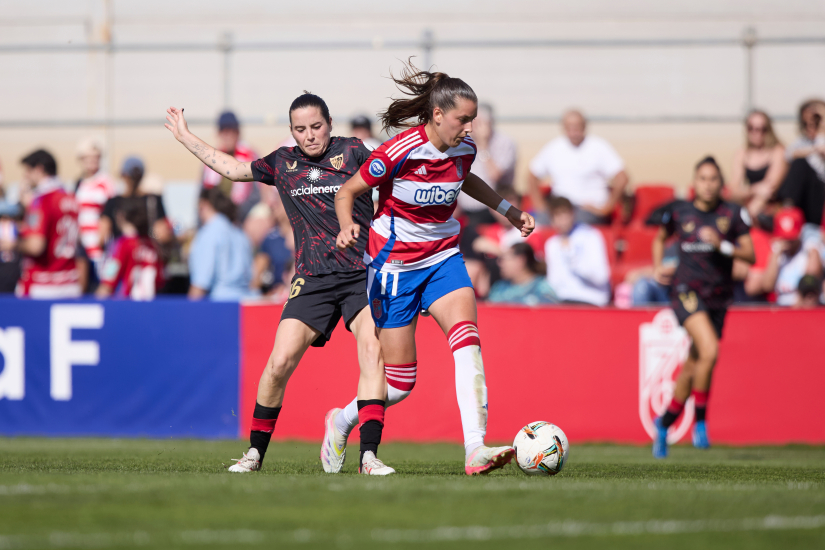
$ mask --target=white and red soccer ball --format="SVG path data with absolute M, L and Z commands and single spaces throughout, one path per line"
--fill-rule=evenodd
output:
M 547 422 L 540 421 L 530 423 L 519 431 L 515 438 L 513 445 L 516 451 L 516 462 L 521 470 L 528 475 L 551 476 L 560 472 L 567 462 L 569 451 L 569 445 L 567 437 L 561 429 L 555 425 Z

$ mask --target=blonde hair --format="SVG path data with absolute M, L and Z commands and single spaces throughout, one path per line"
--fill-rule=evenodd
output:
M 747 137 L 747 127 L 748 121 L 752 116 L 757 115 L 762 116 L 765 121 L 765 147 L 771 149 L 777 145 L 781 145 L 782 144 L 774 131 L 771 117 L 764 111 L 759 109 L 752 109 L 745 118 L 746 132 L 746 148 L 750 147 Z

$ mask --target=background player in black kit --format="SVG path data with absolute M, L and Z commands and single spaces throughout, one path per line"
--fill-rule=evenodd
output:
M 247 472 L 259 470 L 281 409 L 287 382 L 309 346 L 324 346 L 341 317 L 357 339 L 360 368 L 358 399 L 346 408 L 355 410 L 346 421 L 335 422 L 339 408 L 327 414 L 325 442 L 321 456 L 325 471 L 339 473 L 345 459 L 346 437 L 357 421 L 361 408 L 398 402 L 409 394 L 397 395 L 387 403 L 387 385 L 374 323 L 367 307 L 366 274 L 363 258 L 373 208 L 372 201 L 366 196 L 355 204 L 354 218 L 362 227 L 362 238 L 352 250 L 339 251 L 334 242 L 340 230 L 334 207 L 334 196 L 342 184 L 355 174 L 371 152 L 356 138 L 330 137 L 332 123 L 326 103 L 318 96 L 304 92 L 290 106 L 290 128 L 298 146 L 284 147 L 257 161 L 242 163 L 210 146 L 189 132 L 182 109 L 168 108 L 166 126 L 181 143 L 205 164 L 233 181 L 257 181 L 276 186 L 294 231 L 296 258 L 296 272 L 277 332 L 272 353 L 260 380 L 251 429 L 249 451 L 228 470 L 235 472 Z M 367 442 L 372 454 L 364 458 L 362 472 L 374 475 L 395 473 L 375 457 L 380 440 Z M 362 450 L 371 432 L 369 422 L 362 418 Z
M 750 221 L 746 210 L 737 205 L 722 201 L 723 179 L 720 168 L 713 157 L 706 157 L 697 164 L 693 183 L 696 198 L 692 201 L 675 201 L 664 214 L 660 231 L 653 244 L 653 256 L 656 279 L 662 284 L 672 285 L 671 304 L 679 321 L 693 340 L 688 358 L 678 376 L 673 398 L 664 415 L 656 420 L 657 434 L 653 448 L 654 457 L 661 458 L 667 457 L 667 431 L 681 413 L 688 397 L 693 394 L 697 420 L 693 427 L 693 444 L 698 448 L 709 448 L 705 419 L 708 395 L 727 309 L 733 300 L 732 268 L 734 258 L 753 264 L 755 260 L 753 245 L 749 232 Z M 676 268 L 662 266 L 662 262 L 666 240 L 674 234 L 679 242 L 679 262 Z

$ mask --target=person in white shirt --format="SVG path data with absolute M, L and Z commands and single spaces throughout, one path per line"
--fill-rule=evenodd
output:
M 547 280 L 561 301 L 569 303 L 583 303 L 601 306 L 608 305 L 610 298 L 610 270 L 605 242 L 599 230 L 575 220 L 575 211 L 571 201 L 563 197 L 552 197 L 548 202 L 554 228 L 558 233 L 547 241 L 545 248 L 545 256 L 547 264 Z
M 611 215 L 622 195 L 628 182 L 623 160 L 606 140 L 596 136 L 586 135 L 586 119 L 579 111 L 569 110 L 562 118 L 564 134 L 545 145 L 530 164 L 528 182 L 532 201 L 538 211 L 544 211 L 544 202 L 540 188 L 542 180 L 550 180 L 553 195 L 569 199 L 576 209 L 576 218 L 580 223 L 597 224 L 609 223 Z

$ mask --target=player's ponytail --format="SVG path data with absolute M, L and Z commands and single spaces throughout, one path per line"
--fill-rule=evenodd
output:
M 437 107 L 444 111 L 454 108 L 458 98 L 466 99 L 478 103 L 477 96 L 470 86 L 460 79 L 449 77 L 446 73 L 437 72 L 433 73 L 417 69 L 409 60 L 402 68 L 400 75 L 396 77 L 391 75 L 391 78 L 401 92 L 410 97 L 394 99 L 384 112 L 378 113 L 384 131 L 428 123 L 432 118 L 433 110 Z

